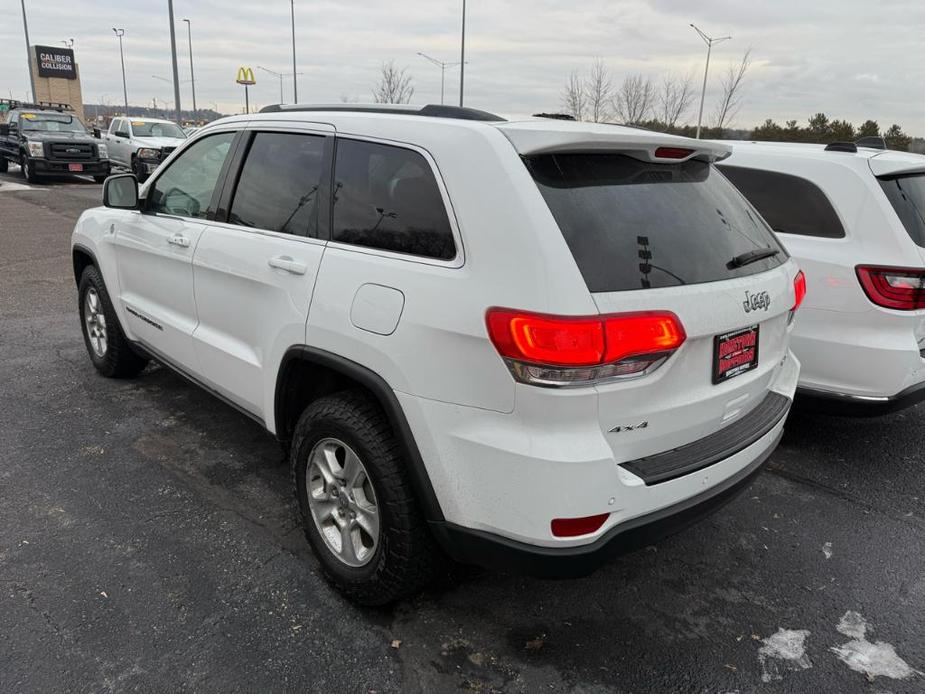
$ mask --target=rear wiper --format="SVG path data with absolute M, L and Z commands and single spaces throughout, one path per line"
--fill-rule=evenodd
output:
M 770 247 L 764 248 L 754 249 L 743 253 L 734 257 L 727 264 L 727 269 L 734 269 L 742 267 L 758 261 L 778 255 L 781 251 Z

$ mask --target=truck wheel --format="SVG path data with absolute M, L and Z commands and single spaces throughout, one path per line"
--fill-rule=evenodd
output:
M 108 174 L 104 174 L 102 175 L 97 175 L 93 176 L 93 181 L 94 179 L 95 183 L 100 184 L 104 183 L 107 178 L 108 178 Z
M 430 534 L 407 475 L 402 452 L 384 412 L 373 399 L 359 391 L 345 391 L 316 400 L 302 413 L 294 433 L 291 452 L 291 471 L 306 536 L 328 580 L 348 598 L 363 605 L 383 605 L 417 592 L 429 582 L 434 574 L 438 550 Z
M 8 170 L 8 162 L 6 158 L 2 156 L 0 156 L 0 173 L 6 173 Z
M 99 373 L 109 378 L 129 378 L 135 376 L 144 369 L 148 360 L 135 353 L 123 332 L 101 276 L 96 267 L 91 265 L 85 269 L 80 279 L 78 297 L 82 330 L 86 347 L 92 363 Z
M 35 171 L 34 164 L 30 158 L 25 155 L 22 155 L 20 165 L 22 174 L 28 183 L 37 183 L 39 179 Z
M 143 183 L 148 177 L 148 174 L 144 165 L 136 158 L 132 158 L 131 169 L 139 183 Z

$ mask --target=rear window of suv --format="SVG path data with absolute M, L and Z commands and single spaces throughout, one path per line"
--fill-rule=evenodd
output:
M 603 292 L 664 287 L 711 282 L 759 273 L 780 265 L 788 257 L 765 223 L 731 184 L 708 163 L 694 160 L 670 164 L 653 164 L 615 153 L 565 153 L 525 157 L 526 164 L 559 226 L 590 291 Z M 738 267 L 730 261 L 743 253 L 769 247 L 779 251 L 778 255 Z
M 915 244 L 921 247 L 925 247 L 925 174 L 908 174 L 879 178 L 878 180 L 892 206 Z

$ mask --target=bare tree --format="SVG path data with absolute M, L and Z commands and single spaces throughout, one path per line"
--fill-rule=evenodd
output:
M 715 126 L 721 130 L 728 126 L 740 109 L 743 95 L 742 91 L 743 83 L 751 63 L 750 48 L 743 56 L 740 62 L 729 65 L 726 72 L 721 79 L 723 94 L 722 99 L 716 109 L 714 119 Z
M 595 122 L 605 122 L 611 119 L 611 106 L 613 87 L 612 77 L 603 60 L 598 57 L 592 65 L 585 87 L 588 120 Z
M 686 76 L 676 76 L 668 73 L 663 79 L 658 97 L 657 111 L 659 120 L 669 128 L 674 128 L 685 115 L 693 102 L 694 95 L 692 87 L 692 76 L 689 72 Z
M 564 111 L 579 121 L 585 120 L 586 101 L 584 84 L 578 73 L 573 71 L 570 75 L 562 96 L 562 103 Z
M 376 103 L 400 104 L 409 103 L 414 93 L 414 88 L 412 84 L 412 76 L 407 73 L 407 68 L 398 69 L 392 60 L 382 63 L 380 80 L 373 92 L 373 97 Z
M 655 90 L 650 78 L 637 74 L 626 77 L 613 98 L 613 108 L 620 120 L 627 124 L 637 124 L 648 119 L 651 115 L 655 101 Z

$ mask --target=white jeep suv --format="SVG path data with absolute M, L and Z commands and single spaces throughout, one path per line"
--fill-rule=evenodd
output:
M 621 127 L 544 120 L 513 123 L 480 111 L 447 107 L 276 107 L 211 123 L 173 153 L 140 191 L 131 175 L 111 177 L 104 187 L 104 207 L 84 212 L 73 233 L 73 260 L 86 346 L 93 364 L 105 376 L 132 377 L 154 358 L 251 416 L 288 446 L 295 490 L 309 541 L 331 581 L 356 602 L 386 603 L 421 587 L 445 553 L 456 560 L 550 576 L 585 574 L 609 556 L 636 548 L 701 518 L 746 487 L 779 441 L 800 370 L 788 347 L 792 317 L 802 297 L 802 276 L 762 220 L 711 163 L 729 152 L 722 146 Z
M 842 414 L 879 415 L 906 407 L 925 399 L 925 160 L 924 156 L 842 143 L 826 145 L 735 142 L 732 155 L 718 167 L 758 209 L 805 272 L 809 295 L 794 328 L 793 348 L 802 365 L 798 400 L 815 409 Z

